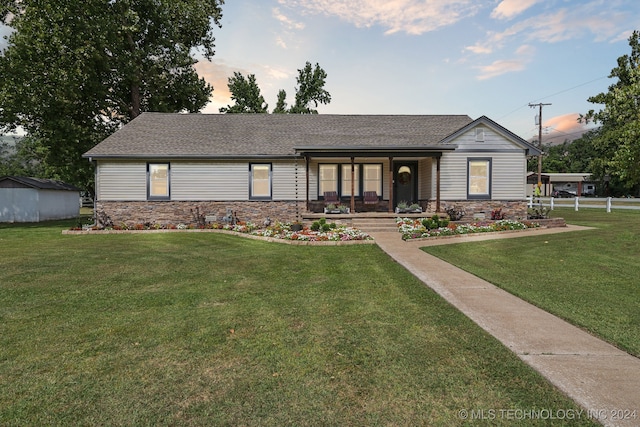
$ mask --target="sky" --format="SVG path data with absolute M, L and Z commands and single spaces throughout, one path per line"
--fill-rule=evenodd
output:
M 579 137 L 586 125 L 577 123 L 578 115 L 603 106 L 587 102 L 589 97 L 605 91 L 616 80 L 608 78 L 619 57 L 630 52 L 628 39 L 634 29 L 640 29 L 640 0 L 226 0 L 223 6 L 222 28 L 215 28 L 216 52 L 210 63 L 203 59 L 195 65 L 198 73 L 214 86 L 213 96 L 203 113 L 218 113 L 219 108 L 232 104 L 227 84 L 233 73 L 254 74 L 270 111 L 275 107 L 278 90 L 285 89 L 289 106 L 293 103 L 298 73 L 307 61 L 321 66 L 327 74 L 325 89 L 332 95 L 331 103 L 317 108 L 320 114 L 465 114 L 474 119 L 484 115 L 525 139 L 537 139 L 536 116 L 540 110 L 528 105 L 543 103 L 542 116 L 544 144 Z M 8 33 L 7 27 L 0 27 L 0 36 Z
M 475 119 L 484 115 L 525 139 L 537 138 L 536 116 L 540 109 L 529 104 L 549 103 L 542 108 L 543 143 L 559 142 L 579 136 L 586 126 L 577 122 L 578 115 L 603 106 L 586 101 L 589 97 L 605 91 L 616 80 L 608 78 L 619 57 L 630 52 L 628 39 L 634 29 L 640 29 L 640 1 L 633 0 L 227 0 L 223 6 L 222 28 L 216 30 L 216 53 L 211 62 L 202 60 L 195 69 L 215 87 L 212 100 L 202 112 L 217 113 L 219 108 L 232 104 L 227 84 L 234 71 L 245 75 L 254 74 L 270 111 L 275 107 L 278 90 L 285 89 L 289 106 L 293 103 L 298 72 L 307 62 L 318 63 L 327 73 L 325 88 L 332 95 L 331 103 L 317 107 L 319 114 L 465 114 Z

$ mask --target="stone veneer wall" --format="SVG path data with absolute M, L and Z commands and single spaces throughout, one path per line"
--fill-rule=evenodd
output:
M 297 215 L 304 211 L 305 202 L 285 201 L 192 201 L 97 201 L 96 206 L 97 217 L 100 225 L 103 217 L 108 217 L 114 225 L 123 224 L 132 225 L 144 223 L 159 224 L 184 224 L 195 223 L 194 212 L 198 209 L 200 215 L 206 215 L 214 221 L 222 222 L 229 209 L 235 214 L 239 221 L 248 221 L 258 224 L 262 224 L 268 216 L 274 221 L 290 222 L 298 219 Z
M 102 219 L 108 217 L 114 225 L 123 224 L 131 225 L 148 223 L 155 224 L 184 224 L 195 223 L 194 212 L 197 207 L 201 215 L 205 215 L 211 218 L 215 217 L 212 221 L 222 222 L 227 210 L 231 210 L 240 221 L 248 221 L 261 225 L 268 216 L 273 221 L 291 222 L 300 219 L 300 215 L 306 212 L 304 201 L 190 201 L 97 201 L 96 210 L 99 226 Z M 502 209 L 502 213 L 509 219 L 522 220 L 527 218 L 527 200 L 513 201 L 479 200 L 472 201 L 463 200 L 459 201 L 441 201 L 441 208 L 443 212 L 452 207 L 466 211 L 462 221 L 471 221 L 482 218 L 491 219 L 491 210 Z
M 465 211 L 465 216 L 460 220 L 465 221 L 472 221 L 475 219 L 491 219 L 491 212 L 496 209 L 501 209 L 506 219 L 517 220 L 527 220 L 527 210 L 528 204 L 526 200 L 518 201 L 482 200 L 463 200 L 459 201 L 441 201 L 441 210 L 444 212 L 451 207 Z

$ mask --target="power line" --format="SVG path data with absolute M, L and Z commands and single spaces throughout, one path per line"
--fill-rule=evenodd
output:
M 575 86 L 555 93 L 535 100 L 533 102 L 545 99 L 564 93 L 572 90 L 592 83 L 605 78 L 607 78 L 610 76 L 602 76 L 592 80 Z
M 591 80 L 577 85 L 560 91 L 553 94 L 549 95 L 531 101 L 534 102 L 542 100 L 561 94 L 592 83 L 610 76 L 602 76 Z M 506 117 L 520 110 L 529 106 L 529 104 L 525 104 L 513 110 L 498 118 L 497 120 L 501 120 Z

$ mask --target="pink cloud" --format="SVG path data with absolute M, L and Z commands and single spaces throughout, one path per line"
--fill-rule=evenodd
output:
M 504 0 L 491 12 L 491 17 L 497 19 L 510 19 L 515 16 L 520 14 L 534 5 L 541 0 Z

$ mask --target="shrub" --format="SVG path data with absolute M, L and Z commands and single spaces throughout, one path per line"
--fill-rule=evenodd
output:
M 446 211 L 451 221 L 458 221 L 465 215 L 465 211 L 457 206 L 452 206 L 454 207 L 447 208 Z

